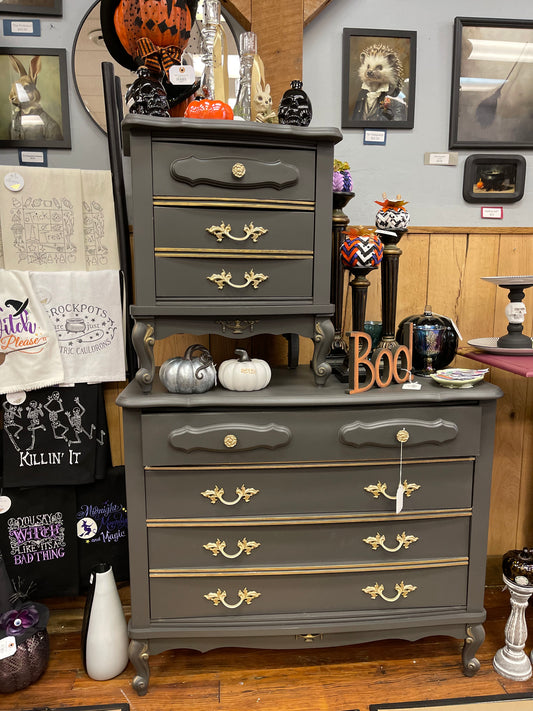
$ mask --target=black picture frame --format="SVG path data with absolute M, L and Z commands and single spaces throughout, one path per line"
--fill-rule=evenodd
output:
M 533 93 L 530 88 L 533 83 L 533 21 L 505 19 L 456 17 L 454 21 L 454 37 L 449 140 L 449 148 L 473 148 L 494 149 L 525 148 L 533 146 Z
M 70 117 L 68 91 L 66 49 L 14 47 L 8 48 L 0 48 L 0 147 L 47 148 L 71 149 Z M 11 101 L 10 96 L 17 93 L 17 86 L 24 99 L 22 110 Z M 34 94 L 33 85 L 37 88 L 38 94 Z
M 520 155 L 488 154 L 475 154 L 467 157 L 465 161 L 463 185 L 463 197 L 466 202 L 473 203 L 506 203 L 517 202 L 523 197 L 525 185 L 526 162 L 524 157 Z
M 62 0 L 7 0 L 9 1 L 0 0 L 0 14 L 22 14 L 41 15 L 62 16 Z
M 410 31 L 350 28 L 343 28 L 342 66 L 342 98 L 341 123 L 343 128 L 411 129 L 414 124 L 417 32 Z M 388 89 L 369 99 L 364 77 L 362 78 L 363 54 L 377 83 L 366 83 L 367 87 L 377 88 L 380 77 L 384 79 L 381 86 L 385 85 L 385 74 L 395 82 L 387 81 Z M 403 75 L 403 81 L 398 83 L 396 79 L 398 75 Z M 374 105 L 368 110 L 369 100 Z M 380 45 L 383 49 L 375 51 Z

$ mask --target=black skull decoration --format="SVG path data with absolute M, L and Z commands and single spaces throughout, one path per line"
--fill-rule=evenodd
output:
M 294 79 L 291 83 L 291 89 L 286 90 L 280 102 L 278 113 L 278 119 L 280 124 L 285 124 L 297 126 L 308 126 L 312 118 L 312 108 L 310 100 L 308 96 L 302 87 L 302 82 Z

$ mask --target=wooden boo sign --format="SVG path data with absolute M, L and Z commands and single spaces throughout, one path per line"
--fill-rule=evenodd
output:
M 368 357 L 371 351 L 372 343 L 370 335 L 365 332 L 359 332 L 355 331 L 348 334 L 349 338 L 349 394 L 360 393 L 370 389 L 375 383 L 380 387 L 387 387 L 393 381 L 400 384 L 410 380 L 412 364 L 412 344 L 413 324 L 409 324 L 409 347 L 402 345 L 393 350 L 382 348 L 374 350 L 370 359 Z M 360 367 L 364 368 L 366 374 L 362 384 L 359 380 Z

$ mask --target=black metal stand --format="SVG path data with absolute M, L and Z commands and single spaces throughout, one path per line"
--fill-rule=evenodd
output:
M 398 285 L 399 259 L 402 253 L 397 245 L 401 238 L 407 231 L 407 229 L 399 229 L 394 231 L 390 230 L 376 230 L 376 233 L 380 238 L 384 245 L 383 258 L 381 266 L 382 272 L 381 284 L 382 304 L 382 336 L 377 348 L 395 350 L 400 346 L 395 337 L 396 324 L 397 289 Z

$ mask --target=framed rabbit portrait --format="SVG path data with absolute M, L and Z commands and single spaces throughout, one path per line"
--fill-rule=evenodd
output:
M 66 50 L 62 49 L 24 48 L 5 48 L 0 48 L 0 147 L 49 148 L 71 148 L 71 143 L 67 80 Z
M 19 14 L 45 15 L 62 16 L 62 0 L 0 0 L 0 13 Z

